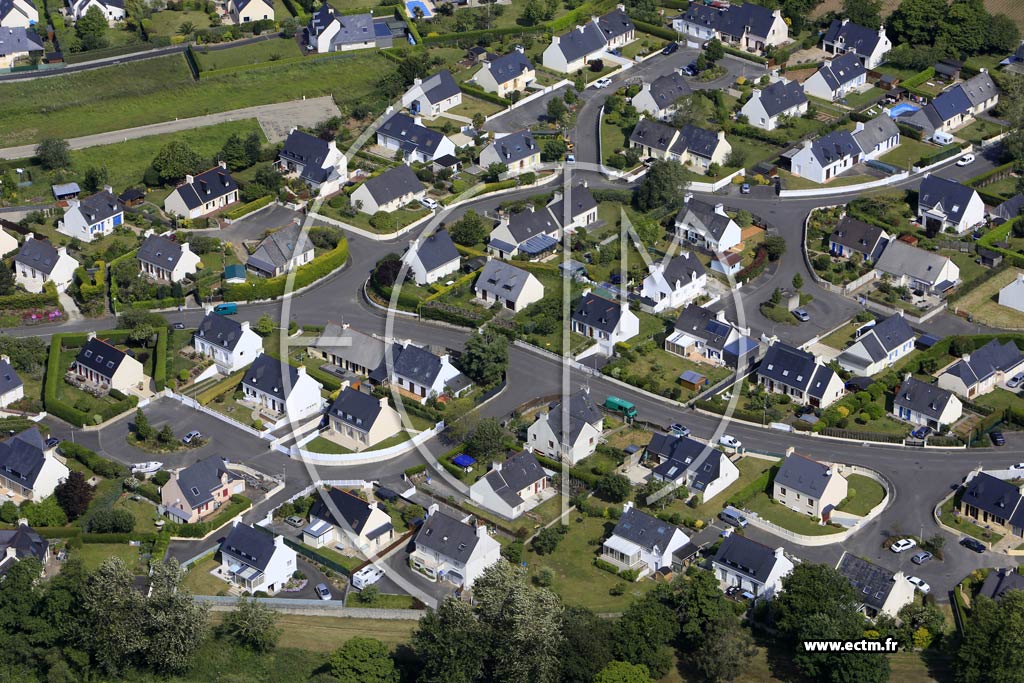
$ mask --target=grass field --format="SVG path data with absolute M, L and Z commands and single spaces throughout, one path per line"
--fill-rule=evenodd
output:
M 979 145 L 982 140 L 998 134 L 1004 130 L 1004 126 L 988 121 L 979 119 L 967 126 L 957 131 L 955 136 Z
M 847 478 L 850 491 L 855 491 L 854 497 L 847 504 L 838 506 L 839 510 L 861 516 L 865 515 L 883 500 L 885 493 L 883 487 L 876 481 L 863 475 L 851 474 Z
M 783 185 L 784 189 L 796 190 L 797 189 L 812 189 L 824 187 L 835 187 L 859 184 L 877 180 L 874 177 L 861 174 L 851 174 L 838 176 L 824 184 L 820 184 L 810 179 L 794 175 L 787 171 L 779 169 L 779 175 L 783 180 Z
M 953 304 L 954 308 L 970 312 L 978 323 L 1006 329 L 1019 330 L 1024 329 L 1024 313 L 998 304 L 999 290 L 1014 280 L 1022 271 L 1010 267 L 968 293 Z
M 216 595 L 226 592 L 229 587 L 227 582 L 209 573 L 220 564 L 211 556 L 190 566 L 183 585 L 197 595 Z
M 787 507 L 773 501 L 767 494 L 762 492 L 755 495 L 746 505 L 748 509 L 758 514 L 761 518 L 779 525 L 791 531 L 801 534 L 815 536 L 839 533 L 842 529 L 830 526 L 823 526 L 814 521 L 810 516 L 796 512 Z
M 821 339 L 821 343 L 838 350 L 844 350 L 851 342 L 857 329 L 864 324 L 854 321 L 844 325 L 828 335 Z
M 91 571 L 95 569 L 107 559 L 115 556 L 121 558 L 131 571 L 138 571 L 140 563 L 140 549 L 127 543 L 110 544 L 90 543 L 83 543 L 80 549 L 72 552 L 81 559 L 85 571 Z
M 638 356 L 635 361 L 628 363 L 621 362 L 609 364 L 606 374 L 653 392 L 663 395 L 672 388 L 681 388 L 680 401 L 687 401 L 697 392 L 681 387 L 677 380 L 684 371 L 692 370 L 704 375 L 708 381 L 708 386 L 712 386 L 728 377 L 730 373 L 728 368 L 706 365 L 681 357 L 659 348 Z
M 503 109 L 500 105 L 468 95 L 464 93 L 460 104 L 449 110 L 449 113 L 471 118 L 477 113 L 482 113 L 485 117 L 497 113 Z
M 935 153 L 939 148 L 933 145 L 902 136 L 900 139 L 900 145 L 895 149 L 879 157 L 879 161 L 899 167 L 908 170 L 923 156 Z
M 156 506 L 150 502 L 144 499 L 136 501 L 127 496 L 124 496 L 114 504 L 114 508 L 123 508 L 131 512 L 135 519 L 134 531 L 148 533 L 155 531 L 154 521 L 158 516 Z
M 345 454 L 352 453 L 351 449 L 342 446 L 322 436 L 318 436 L 303 447 L 309 451 L 317 453 L 330 454 Z
M 151 34 L 170 36 L 176 35 L 180 26 L 187 22 L 192 24 L 198 29 L 207 28 L 211 25 L 209 17 L 206 13 L 194 10 L 176 11 L 164 11 L 154 12 L 146 24 Z
M 220 50 L 210 50 L 196 49 L 195 53 L 201 72 L 209 71 L 256 63 L 271 62 L 283 59 L 302 56 L 302 52 L 294 38 L 267 40 L 232 48 Z

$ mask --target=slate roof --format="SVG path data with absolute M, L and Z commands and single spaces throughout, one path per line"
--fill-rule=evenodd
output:
M 8 361 L 0 359 L 0 396 L 4 395 L 13 390 L 23 386 L 23 382 L 17 373 Z
M 331 39 L 332 46 L 340 46 L 348 44 L 365 42 L 375 37 L 372 14 L 366 13 L 344 15 L 336 14 L 333 9 L 325 3 L 312 18 L 306 30 L 310 35 L 317 36 L 326 28 L 336 21 L 340 25 L 337 32 Z
M 212 492 L 222 486 L 221 476 L 226 474 L 229 482 L 236 481 L 240 478 L 228 469 L 226 460 L 219 456 L 209 456 L 179 471 L 176 476 L 177 483 L 190 507 L 194 509 L 203 504 L 213 500 Z
M 22 245 L 15 257 L 15 262 L 24 264 L 47 275 L 51 273 L 59 258 L 58 250 L 47 240 L 35 238 L 27 239 Z
M 372 509 L 371 505 L 366 501 L 347 491 L 333 486 L 326 494 L 337 509 L 345 523 L 358 535 L 366 535 L 371 541 L 393 529 L 392 523 L 388 522 L 376 529 L 366 529 Z M 323 498 L 319 495 L 311 507 L 309 514 L 327 522 L 337 527 L 343 527 Z
M 414 542 L 416 547 L 431 550 L 441 555 L 463 563 L 467 562 L 471 557 L 479 540 L 475 526 L 464 523 L 442 512 L 438 511 L 428 516 L 416 537 Z
M 838 476 L 830 466 L 800 455 L 792 454 L 784 459 L 775 477 L 774 482 L 786 488 L 814 498 L 820 498 L 833 476 Z
M 837 224 L 830 237 L 831 242 L 861 253 L 870 258 L 874 255 L 879 243 L 887 233 L 881 228 L 845 215 Z
M 347 386 L 340 393 L 328 409 L 329 415 L 337 418 L 344 423 L 356 428 L 361 431 L 368 432 L 372 427 L 382 410 L 380 399 Z
M 443 70 L 423 80 L 421 86 L 425 96 L 431 104 L 435 104 L 461 93 L 461 90 L 449 71 Z
M 694 337 L 702 339 L 706 345 L 716 348 L 721 348 L 726 342 L 732 331 L 731 326 L 717 319 L 716 314 L 710 310 L 695 304 L 691 303 L 681 312 L 674 325 L 675 329 Z
M 303 167 L 300 177 L 316 183 L 321 183 L 327 180 L 331 175 L 332 167 L 323 168 L 330 153 L 330 143 L 317 137 L 296 129 L 290 132 L 279 155 L 282 158 L 302 165 Z
M 942 93 L 929 104 L 942 121 L 950 120 L 959 114 L 966 112 L 971 106 L 971 102 L 966 93 L 961 87 L 957 86 Z
M 484 477 L 497 495 L 507 504 L 512 507 L 516 507 L 524 502 L 518 492 L 532 485 L 547 476 L 537 459 L 531 452 L 524 450 L 506 459 L 499 469 L 492 469 Z
M 392 346 L 395 357 L 393 363 L 393 373 L 412 380 L 417 384 L 428 387 L 432 386 L 442 367 L 442 362 L 440 357 L 426 349 L 409 343 L 404 348 Z
M 838 572 L 849 580 L 857 595 L 859 601 L 877 611 L 882 609 L 894 584 L 894 574 L 888 570 L 849 553 L 844 552 L 836 568 Z
M 861 343 L 870 340 L 874 343 L 868 349 L 873 361 L 879 361 L 887 357 L 889 352 L 896 349 L 906 342 L 915 338 L 916 334 L 903 316 L 896 314 L 877 324 L 861 337 Z
M 608 333 L 612 333 L 618 326 L 622 313 L 621 304 L 590 293 L 586 293 L 576 307 L 572 315 L 572 320 L 577 321 Z
M 693 439 L 677 435 L 656 433 L 652 437 L 646 448 L 647 454 L 659 457 L 662 461 L 652 470 L 655 474 L 669 481 L 677 481 L 689 470 L 697 469 L 699 474 L 703 474 L 704 485 L 718 477 L 719 463 L 713 462 L 716 451 Z M 714 477 L 708 478 L 709 472 L 700 472 L 704 464 L 713 464 Z
M 590 397 L 589 392 L 581 389 L 573 393 L 569 399 L 569 433 L 567 441 L 570 445 L 575 443 L 585 424 L 603 424 L 603 416 Z M 562 403 L 559 401 L 551 403 L 545 417 L 551 430 L 560 444 L 562 440 L 563 428 Z
M 575 27 L 570 31 L 559 36 L 558 47 L 567 63 L 569 63 L 604 49 L 606 45 L 606 41 L 602 31 L 594 22 L 588 21 L 580 27 Z
M 1002 599 L 1008 591 L 1015 590 L 1024 590 L 1024 575 L 1020 574 L 1015 567 L 1011 568 L 1001 568 L 990 571 L 983 584 L 979 593 L 997 601 Z
M 137 260 L 168 270 L 173 270 L 179 261 L 183 251 L 180 244 L 159 235 L 151 235 L 143 241 L 138 250 L 137 255 Z
M 539 235 L 546 235 L 556 231 L 561 228 L 561 224 L 557 216 L 546 207 L 539 210 L 529 208 L 509 215 L 507 226 L 518 246 L 532 238 Z
M 531 277 L 531 273 L 500 260 L 492 259 L 487 262 L 481 272 L 475 284 L 477 290 L 486 292 L 508 300 L 517 301 L 527 281 Z
M 175 190 L 189 209 L 194 209 L 237 190 L 238 185 L 228 170 L 218 165 L 211 169 L 194 176 L 193 181 L 178 185 Z
M 24 488 L 32 489 L 45 461 L 44 451 L 45 447 L 41 433 L 36 427 L 31 427 L 0 443 L 0 470 L 7 479 L 17 480 Z
M 261 571 L 265 571 L 276 549 L 274 534 L 258 530 L 247 524 L 236 523 L 229 532 L 220 546 L 220 551 L 229 555 Z
M 682 97 L 693 93 L 692 89 L 683 75 L 677 72 L 657 78 L 649 84 L 649 90 L 652 97 L 660 109 L 664 109 L 672 105 Z
M 110 379 L 115 374 L 121 363 L 127 355 L 125 351 L 119 349 L 108 343 L 96 338 L 87 341 L 76 356 L 76 363 Z
M 684 252 L 672 258 L 665 266 L 663 273 L 667 282 L 671 285 L 677 281 L 681 281 L 685 283 L 690 281 L 691 276 L 695 271 L 698 276 L 706 273 L 706 269 L 703 264 L 693 252 Z
M 811 354 L 781 342 L 776 342 L 769 347 L 757 371 L 759 375 L 783 384 L 805 390 L 811 383 L 817 367 L 815 357 Z
M 10 55 L 44 50 L 43 44 L 35 30 L 23 27 L 1 27 L 0 32 L 0 53 Z M 0 17 L 6 13 L 0 4 Z
M 381 125 L 377 132 L 380 135 L 397 140 L 401 149 L 407 152 L 417 151 L 431 158 L 445 136 L 439 131 L 433 130 L 415 122 L 414 118 L 402 113 L 395 113 Z
M 835 57 L 821 66 L 818 71 L 831 91 L 836 91 L 843 85 L 852 81 L 867 73 L 857 54 L 850 52 Z
M 716 207 L 700 200 L 690 199 L 678 213 L 675 220 L 677 224 L 682 224 L 688 215 L 692 214 L 715 240 L 721 239 L 732 221 L 730 217 L 716 211 Z
M 315 346 L 319 350 L 340 357 L 349 362 L 367 369 L 371 371 L 381 366 L 384 361 L 385 343 L 379 339 L 361 331 L 344 327 L 336 323 L 328 323 L 325 327 Z M 350 343 L 343 341 L 348 339 Z
M 1011 220 L 1024 212 L 1024 193 L 1021 193 L 1003 202 L 994 209 L 993 214 L 1004 222 Z
M 307 235 L 303 234 L 302 226 L 296 222 L 281 229 L 268 234 L 260 243 L 247 262 L 269 272 L 285 268 L 290 260 L 297 254 L 312 250 L 313 246 Z
M 612 533 L 643 548 L 648 551 L 652 551 L 656 545 L 661 552 L 666 549 L 678 527 L 640 511 L 632 507 L 624 510 Z
M 1019 506 L 1021 499 L 1021 495 L 1018 487 L 984 472 L 979 472 L 966 483 L 960 504 L 966 504 L 988 513 L 1009 521 Z
M 14 548 L 15 556 L 18 560 L 34 557 L 42 562 L 46 556 L 50 543 L 27 525 L 21 524 L 14 530 L 0 530 L 0 560 L 5 556 L 7 549 Z
M 919 281 L 937 284 L 937 278 L 941 270 L 949 259 L 942 255 L 917 248 L 899 240 L 892 240 L 886 247 L 876 265 L 880 271 L 892 274 L 905 274 Z
M 933 384 L 927 384 L 915 378 L 910 378 L 903 381 L 894 398 L 894 406 L 903 407 L 934 420 L 938 420 L 946 406 L 953 397 L 952 393 Z
M 962 219 L 968 204 L 976 193 L 974 189 L 953 180 L 946 179 L 933 174 L 928 174 L 921 183 L 918 204 L 922 209 L 935 210 L 941 210 L 951 222 L 958 223 Z
M 381 174 L 367 179 L 364 184 L 379 206 L 409 194 L 414 194 L 424 191 L 425 187 L 410 167 L 403 164 L 389 169 Z
M 634 30 L 634 24 L 625 12 L 619 9 L 616 9 L 598 18 L 597 23 L 607 43 Z
M 539 148 L 531 131 L 527 130 L 521 130 L 494 140 L 490 145 L 505 164 L 509 165 L 540 153 Z
M 968 99 L 972 105 L 977 106 L 997 95 L 999 90 L 988 72 L 981 72 L 959 85 L 963 90 Z
M 526 71 L 531 71 L 535 68 L 524 53 L 517 50 L 513 50 L 506 54 L 489 61 L 486 67 L 489 71 L 497 84 L 504 84 L 520 76 Z
M 823 38 L 825 43 L 838 43 L 842 38 L 842 44 L 846 50 L 855 52 L 863 56 L 870 56 L 877 46 L 880 38 L 877 30 L 873 30 L 852 22 L 838 19 L 833 19 Z
M 861 150 L 853 136 L 848 130 L 835 130 L 813 141 L 810 148 L 812 153 L 822 167 L 828 166 L 844 158 L 861 154 Z
M 864 124 L 863 130 L 854 133 L 853 136 L 864 153 L 871 152 L 879 143 L 900 135 L 899 127 L 889 114 L 884 113 Z
M 732 571 L 743 575 L 763 585 L 767 580 L 775 566 L 776 560 L 775 550 L 770 547 L 739 534 L 733 533 L 723 540 L 714 558 L 714 562 L 726 566 Z
M 680 154 L 685 151 L 710 159 L 719 143 L 719 137 L 717 132 L 702 128 L 689 124 L 685 124 L 679 130 L 679 136 L 672 148 L 673 153 Z
M 118 200 L 110 191 L 105 190 L 96 193 L 88 197 L 80 199 L 79 209 L 90 225 L 98 223 L 108 219 L 123 212 L 123 208 Z
M 446 229 L 441 229 L 420 240 L 415 248 L 416 256 L 428 272 L 460 258 L 459 253 Z
M 262 392 L 280 397 L 283 401 L 288 396 L 298 380 L 298 369 L 291 365 L 266 354 L 262 352 L 246 370 L 242 383 Z M 284 373 L 288 372 L 288 379 L 285 383 Z
M 761 6 L 750 3 L 736 5 L 723 9 L 700 5 L 699 3 L 691 3 L 687 11 L 682 15 L 682 19 L 689 23 L 703 25 L 730 36 L 739 37 L 747 32 L 760 37 L 767 37 L 774 19 L 771 10 Z
M 1001 344 L 997 339 L 993 339 L 986 344 L 970 353 L 967 360 L 962 359 L 958 361 L 944 373 L 959 377 L 968 388 L 990 377 L 998 372 L 1006 372 L 1024 362 L 1024 356 L 1013 341 L 1009 341 Z
M 242 327 L 240 323 L 224 315 L 220 315 L 211 311 L 203 318 L 196 331 L 195 336 L 229 351 L 233 351 L 242 336 Z
M 644 118 L 639 120 L 631 133 L 630 138 L 632 142 L 663 151 L 668 151 L 672 145 L 678 131 L 674 128 L 665 123 L 651 119 Z
M 570 188 L 570 203 L 571 219 L 575 219 L 597 208 L 598 204 L 587 186 L 583 184 L 578 184 Z M 549 209 L 556 220 L 561 224 L 564 218 L 564 196 L 549 204 Z
M 777 115 L 793 107 L 808 102 L 800 82 L 792 81 L 787 82 L 779 80 L 760 90 L 760 100 L 762 106 L 769 117 Z
M 659 121 L 645 118 L 640 120 L 634 128 L 630 136 L 632 142 L 665 152 L 680 155 L 687 151 L 706 158 L 711 158 L 719 142 L 718 133 L 689 124 L 685 125 L 678 129 Z

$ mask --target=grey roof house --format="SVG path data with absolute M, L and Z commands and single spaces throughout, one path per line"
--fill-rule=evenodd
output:
M 262 277 L 274 277 L 288 272 L 311 261 L 314 256 L 314 246 L 305 233 L 301 224 L 296 222 L 276 231 L 270 233 L 261 241 L 256 249 L 247 259 L 246 270 Z
M 470 486 L 470 498 L 484 507 L 507 519 L 515 519 L 532 509 L 555 492 L 548 485 L 548 474 L 530 451 L 525 450 L 507 458 L 504 462 L 493 462 L 490 471 Z
M 848 257 L 855 253 L 859 254 L 865 262 L 878 260 L 891 237 L 884 229 L 845 215 L 835 227 L 829 239 L 830 252 L 833 256 Z
M 351 199 L 355 207 L 371 216 L 379 211 L 393 212 L 412 202 L 424 198 L 427 189 L 409 166 L 401 165 L 386 170 L 383 174 L 370 177 L 358 188 L 352 192 Z
M 883 613 L 895 617 L 899 610 L 914 599 L 914 586 L 907 581 L 901 571 L 895 573 L 845 551 L 835 569 L 851 583 L 860 602 L 859 610 L 871 619 Z

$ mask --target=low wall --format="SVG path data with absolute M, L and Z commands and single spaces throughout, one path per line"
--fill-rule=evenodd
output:
M 882 179 L 854 185 L 803 189 L 797 190 L 782 190 L 778 196 L 785 198 L 800 197 L 804 198 L 813 197 L 820 197 L 852 193 L 897 184 L 909 178 L 911 174 L 905 171 Z
M 562 79 L 554 84 L 537 91 L 521 99 L 499 112 L 491 115 L 485 118 L 486 122 L 499 118 L 509 112 L 528 103 L 540 98 L 558 89 L 572 84 L 568 79 Z
M 395 446 L 383 449 L 363 451 L 358 453 L 336 454 L 323 454 L 310 451 L 294 446 L 288 449 L 277 448 L 292 457 L 311 464 L 332 465 L 350 465 L 374 463 L 390 459 L 403 454 L 422 444 L 440 433 L 445 427 L 444 422 L 438 422 L 433 429 L 421 432 L 404 442 Z
M 324 616 L 346 618 L 417 621 L 426 614 L 426 610 L 354 608 L 346 607 L 341 601 L 325 601 L 309 599 L 258 598 L 259 603 L 276 612 L 286 614 L 299 614 L 309 616 Z M 232 611 L 241 598 L 233 596 L 206 596 L 194 595 L 193 601 L 210 605 L 211 612 Z

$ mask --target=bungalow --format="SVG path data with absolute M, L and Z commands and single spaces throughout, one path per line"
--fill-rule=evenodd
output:
M 808 111 L 808 101 L 801 85 L 797 82 L 780 79 L 761 89 L 754 89 L 750 99 L 740 109 L 741 115 L 745 116 L 749 124 L 757 128 L 770 131 L 778 128 L 783 118 L 791 118 L 803 116 Z
M 860 377 L 870 377 L 893 365 L 914 350 L 917 335 L 906 321 L 901 311 L 872 327 L 838 356 L 837 361 L 842 368 Z
M 528 254 L 532 259 L 553 250 L 563 238 L 563 233 L 586 227 L 597 221 L 597 203 L 585 183 L 570 189 L 570 202 L 566 204 L 561 193 L 556 191 L 552 199 L 544 208 L 538 209 L 531 204 L 524 210 L 503 215 L 489 236 L 488 251 L 491 255 L 505 259 L 521 254 Z
M 364 450 L 400 433 L 403 429 L 401 417 L 395 409 L 390 406 L 387 397 L 378 398 L 349 387 L 345 387 L 327 410 L 329 425 L 329 438 L 352 451 L 357 452 Z
M 200 264 L 200 256 L 190 251 L 189 242 L 178 243 L 160 235 L 149 234 L 137 250 L 136 258 L 139 262 L 142 274 L 154 280 L 176 283 L 181 282 L 189 275 L 195 275 Z
M 974 399 L 990 392 L 1011 378 L 1024 371 L 1024 356 L 1012 340 L 1001 344 L 998 339 L 993 339 L 981 347 L 976 349 L 948 367 L 938 378 L 938 386 L 969 399 Z
M 39 17 L 38 10 L 34 3 L 27 0 L 2 0 L 0 3 L 0 27 L 28 28 L 38 23 Z
M 20 377 L 11 364 L 9 356 L 5 355 L 0 355 L 0 408 L 5 408 L 24 397 L 24 387 L 23 382 Z
M 228 170 L 225 162 L 221 161 L 218 166 L 197 175 L 186 175 L 184 183 L 177 186 L 164 201 L 164 211 L 189 219 L 196 219 L 221 209 L 239 200 L 239 190 L 236 182 Z
M 298 176 L 313 191 L 326 195 L 338 192 L 347 178 L 347 160 L 344 154 L 338 150 L 335 141 L 326 141 L 292 127 L 274 165 L 282 174 Z
M 823 519 L 848 496 L 848 480 L 838 472 L 834 465 L 819 462 L 803 456 L 790 453 L 783 461 L 774 478 L 772 499 L 799 513 L 808 515 L 815 518 Z
M 850 52 L 835 57 L 830 61 L 826 62 L 810 77 L 803 84 L 804 91 L 807 95 L 817 97 L 829 101 L 836 101 L 845 98 L 848 94 L 858 91 L 866 84 L 867 72 L 860 58 L 856 53 Z
M 343 489 L 332 487 L 326 493 L 329 503 L 319 495 L 309 510 L 309 523 L 302 531 L 302 542 L 315 548 L 325 547 L 337 549 L 344 555 L 358 557 L 372 557 L 380 554 L 391 545 L 395 538 L 395 530 L 390 516 L 372 499 L 367 501 Z
M 544 297 L 544 286 L 532 273 L 502 261 L 490 259 L 485 265 L 475 283 L 473 289 L 477 298 L 489 306 L 494 303 L 503 308 L 518 312 Z
M 523 173 L 536 171 L 541 162 L 541 150 L 530 130 L 523 130 L 499 137 L 484 147 L 479 156 L 479 167 L 486 169 L 492 164 L 500 164 L 506 166 L 510 176 L 515 176 Z
M 672 26 L 675 31 L 703 42 L 716 39 L 752 53 L 763 53 L 766 47 L 781 45 L 789 41 L 788 26 L 779 9 L 773 10 L 749 2 L 741 5 L 734 4 L 723 9 L 691 2 L 688 10 L 672 21 Z
M 24 559 L 33 558 L 37 560 L 45 567 L 50 558 L 50 543 L 29 526 L 26 520 L 19 520 L 18 526 L 14 529 L 0 530 L 0 576 L 4 576 L 16 563 Z
M 975 524 L 987 528 L 993 528 L 997 533 L 1010 534 L 1019 537 L 1024 536 L 1024 507 L 1021 503 L 1022 497 L 1019 487 L 982 471 L 974 471 L 968 474 L 958 505 L 960 514 L 973 520 Z
M 65 246 L 55 248 L 48 240 L 35 238 L 34 233 L 29 233 L 14 259 L 14 266 L 16 283 L 32 293 L 41 293 L 46 282 L 53 282 L 58 292 L 64 292 L 74 281 L 74 271 L 81 265 L 68 254 Z
M 684 250 L 680 254 L 667 261 L 663 260 L 648 266 L 650 273 L 644 278 L 641 288 L 641 296 L 654 302 L 653 309 L 656 314 L 668 309 L 674 309 L 686 306 L 707 291 L 707 271 L 695 254 Z
M 584 388 L 577 391 L 570 395 L 568 401 L 568 415 L 563 414 L 563 401 L 557 401 L 549 404 L 547 412 L 538 416 L 527 429 L 527 443 L 530 449 L 552 459 L 565 461 L 573 465 L 595 452 L 597 445 L 603 434 L 604 419 L 602 414 L 592 401 L 588 389 Z
M 706 172 L 712 163 L 722 166 L 732 149 L 726 138 L 724 130 L 716 132 L 688 124 L 678 129 L 661 122 L 646 118 L 641 118 L 630 134 L 630 147 L 640 150 L 641 156 L 670 161 L 675 161 Z
M 38 502 L 52 495 L 57 485 L 66 480 L 70 473 L 68 466 L 56 457 L 54 449 L 47 447 L 39 430 L 32 427 L 0 442 L 0 487 L 6 489 L 9 494 L 31 501 Z
M 78 352 L 68 371 L 72 375 L 83 381 L 107 390 L 116 390 L 125 394 L 144 389 L 149 384 L 142 363 L 126 352 L 96 337 L 94 332 L 89 332 L 87 341 Z
M 591 293 L 589 288 L 586 288 L 571 317 L 572 331 L 585 337 L 595 340 L 600 354 L 606 356 L 613 356 L 615 344 L 628 340 L 639 334 L 639 319 L 630 309 L 627 301 L 616 302 Z
M 424 199 L 427 189 L 419 179 L 411 168 L 403 164 L 389 169 L 383 173 L 369 178 L 350 195 L 353 206 L 366 213 L 372 215 L 380 211 L 393 212 L 409 204 Z
M 909 376 L 904 380 L 895 393 L 892 414 L 896 417 L 917 426 L 927 426 L 937 430 L 958 421 L 962 414 L 962 403 L 952 392 L 933 384 L 928 384 Z
M 436 503 L 430 506 L 427 518 L 414 539 L 414 549 L 409 558 L 412 567 L 434 581 L 447 581 L 457 586 L 469 589 L 485 570 L 501 559 L 501 545 L 489 535 L 486 523 L 471 524 L 454 518 L 440 511 Z
M 549 476 L 531 452 L 525 449 L 517 454 L 510 456 L 503 462 L 493 462 L 490 471 L 469 487 L 470 497 L 474 502 L 506 519 L 513 520 L 534 508 L 554 493 L 548 482 Z
M 288 582 L 297 569 L 297 552 L 286 545 L 283 536 L 236 521 L 220 545 L 221 565 L 218 572 L 227 581 L 242 590 L 251 593 L 262 592 L 273 595 L 280 591 Z
M 693 92 L 687 80 L 679 70 L 660 77 L 651 82 L 644 82 L 639 92 L 631 98 L 631 103 L 637 110 L 660 120 L 668 120 L 675 112 L 677 102 L 682 98 L 689 95 Z
M 961 234 L 985 222 L 985 205 L 977 191 L 958 182 L 927 173 L 920 185 L 917 214 L 918 222 L 928 231 L 932 233 L 950 231 Z
M 215 313 L 211 310 L 204 317 L 193 336 L 193 346 L 198 353 L 214 361 L 221 374 L 228 375 L 242 369 L 263 353 L 262 338 L 250 328 L 250 321 L 239 322 L 226 316 Z
M 375 26 L 372 13 L 366 13 L 342 15 L 336 13 L 333 7 L 324 2 L 319 9 L 311 18 L 304 32 L 304 39 L 310 51 L 322 54 L 332 52 L 374 48 L 376 44 Z
M 402 97 L 402 106 L 406 108 L 414 115 L 421 115 L 429 117 L 435 117 L 462 103 L 462 92 L 449 70 L 443 70 L 425 79 L 415 78 L 413 84 Z
M 508 97 L 513 92 L 521 92 L 526 90 L 528 86 L 536 80 L 536 73 L 534 65 L 525 55 L 522 47 L 518 46 L 506 55 L 485 58 L 481 69 L 470 79 L 487 92 L 495 93 L 500 97 Z
M 229 0 L 228 5 L 228 10 L 232 20 L 236 24 L 275 19 L 275 11 L 273 0 Z
M 416 283 L 421 286 L 436 282 L 458 271 L 460 263 L 460 255 L 446 229 L 441 229 L 425 237 L 418 237 L 412 241 L 403 258 L 408 264 Z
M 1000 290 L 998 300 L 999 305 L 1007 307 L 1019 311 L 1024 312 L 1024 274 L 1018 273 L 1016 278 Z
M 709 309 L 691 303 L 681 312 L 674 325 L 674 330 L 665 340 L 666 351 L 685 358 L 697 359 L 712 365 L 722 365 L 735 369 L 744 369 L 756 360 L 759 348 L 756 341 L 744 335 L 733 325 L 726 321 L 724 311 L 714 312 Z
M 899 127 L 889 114 L 884 113 L 867 122 L 857 122 L 854 128 L 853 135 L 862 153 L 862 160 L 873 160 L 897 147 L 901 141 Z
M 682 558 L 676 558 L 674 554 L 688 544 L 690 540 L 683 531 L 677 527 L 636 509 L 631 501 L 625 504 L 623 511 L 610 537 L 603 542 L 601 559 L 624 571 L 635 571 L 639 578 L 654 574 L 664 568 L 679 571 L 682 567 Z
M 66 0 L 68 7 L 66 13 L 76 21 L 84 17 L 90 9 L 97 8 L 111 26 L 116 22 L 124 20 L 127 16 L 124 4 L 124 0 Z
M 451 362 L 448 353 L 439 356 L 424 348 L 414 345 L 408 341 L 403 344 L 396 342 L 391 348 L 393 359 L 389 380 L 392 384 L 397 384 L 406 394 L 410 394 L 424 404 L 430 396 L 437 397 L 447 393 L 457 396 L 472 385 L 469 381 Z
M 594 18 L 564 34 L 553 36 L 551 44 L 543 51 L 542 62 L 545 67 L 561 73 L 573 73 L 587 66 L 590 61 L 600 58 L 606 51 L 623 47 L 636 39 L 635 27 L 624 11 L 624 6 L 620 4 L 616 9 L 603 16 Z
M 395 113 L 383 122 L 376 132 L 377 145 L 386 150 L 393 151 L 407 163 L 424 163 L 433 161 L 447 155 L 455 155 L 456 145 L 441 132 L 423 126 L 418 117 L 414 118 L 402 113 Z
M 844 215 L 834 229 L 829 239 L 829 251 L 832 256 L 849 258 L 854 254 L 859 254 L 864 262 L 876 262 L 892 238 L 884 229 Z
M 850 131 L 838 129 L 814 140 L 805 140 L 797 153 L 791 157 L 791 170 L 793 175 L 807 178 L 818 183 L 825 183 L 848 170 L 861 161 L 862 151 Z
M 959 282 L 959 268 L 947 257 L 912 246 L 900 240 L 893 240 L 886 247 L 874 267 L 881 275 L 888 275 L 895 286 L 904 286 L 914 289 L 920 289 L 932 294 L 940 295 L 949 291 Z
M 290 422 L 294 423 L 320 412 L 324 403 L 320 393 L 323 385 L 307 374 L 304 366 L 297 368 L 262 352 L 248 368 L 243 377 L 241 384 L 244 401 L 254 405 L 260 410 L 265 410 Z
M 756 372 L 757 383 L 770 393 L 778 393 L 789 395 L 795 404 L 826 408 L 844 395 L 844 383 L 837 373 L 829 367 L 821 363 L 814 355 L 781 342 L 777 342 L 769 347 Z
M 848 18 L 838 19 L 832 21 L 822 40 L 822 48 L 826 53 L 835 55 L 850 54 L 856 55 L 866 69 L 874 69 L 884 61 L 892 45 L 886 34 L 884 25 L 876 31 L 852 22 Z
M 43 43 L 35 29 L 24 27 L 0 27 L 0 68 L 15 67 L 19 60 L 27 60 L 34 53 L 40 56 L 44 49 Z M 0 8 L 4 4 L 0 2 Z
M 858 610 L 870 619 L 882 614 L 895 618 L 904 606 L 914 601 L 915 587 L 908 581 L 902 571 L 893 572 L 845 551 L 835 569 L 850 582 L 859 601 Z
M 920 130 L 925 138 L 931 138 L 935 132 L 950 132 L 970 123 L 980 114 L 995 106 L 999 99 L 999 91 L 991 77 L 984 69 L 979 74 L 946 90 L 920 109 L 912 113 L 898 117 L 899 121 Z
M 688 193 L 684 198 L 684 207 L 677 213 L 674 224 L 679 239 L 711 252 L 718 253 L 727 252 L 742 243 L 742 231 L 737 223 L 725 212 L 724 205 L 720 203 L 712 205 L 700 200 L 693 199 Z
M 782 547 L 772 548 L 739 534 L 731 533 L 722 542 L 712 561 L 712 569 L 722 588 L 734 586 L 759 598 L 771 599 L 781 591 L 783 578 L 793 570 L 794 564 L 786 555 Z
M 340 324 L 329 321 L 314 344 L 306 347 L 311 356 L 319 358 L 344 371 L 365 377 L 384 366 L 385 342 L 375 336 L 353 329 L 346 323 Z
M 739 478 L 739 470 L 725 453 L 688 437 L 658 433 L 653 435 L 645 450 L 645 456 L 653 470 L 652 475 L 655 480 L 664 481 L 686 488 L 688 495 L 698 495 L 703 503 L 714 498 Z
M 163 513 L 179 521 L 185 523 L 195 523 L 214 514 L 217 510 L 229 501 L 232 495 L 241 494 L 245 491 L 245 479 L 229 470 L 227 460 L 220 456 L 209 456 L 174 472 L 160 490 Z
M 260 277 L 276 277 L 292 271 L 313 260 L 315 253 L 314 246 L 300 223 L 294 222 L 286 227 L 269 233 L 258 245 L 256 249 L 246 260 L 246 270 Z

